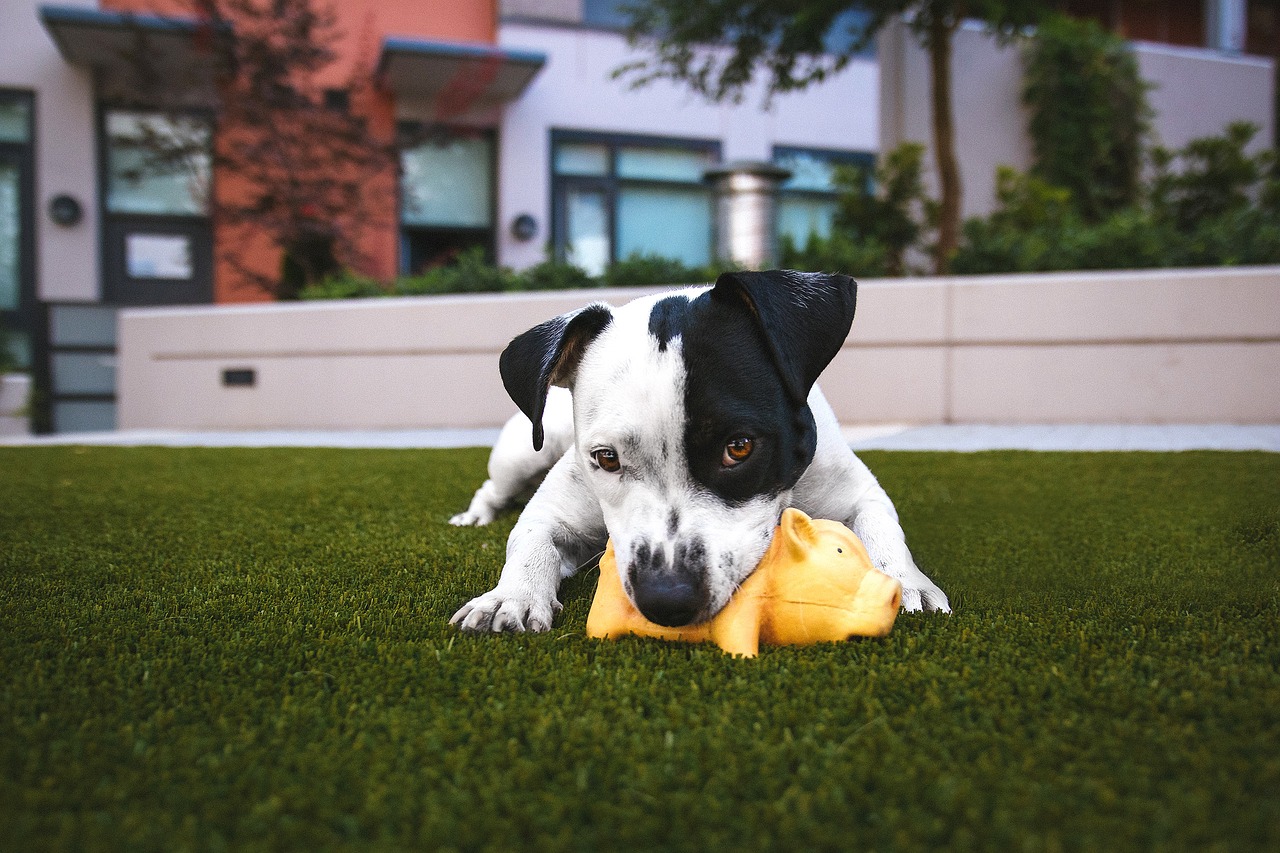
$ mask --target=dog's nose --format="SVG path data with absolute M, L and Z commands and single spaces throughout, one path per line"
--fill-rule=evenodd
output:
M 636 606 L 649 621 L 665 627 L 680 627 L 689 624 L 707 604 L 707 595 L 700 585 L 678 574 L 662 573 L 635 580 L 633 586 Z

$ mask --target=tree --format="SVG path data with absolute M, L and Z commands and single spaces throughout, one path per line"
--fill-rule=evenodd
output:
M 1135 54 L 1128 42 L 1092 21 L 1054 15 L 1045 20 L 1027 46 L 1023 101 L 1030 113 L 1029 129 L 1035 158 L 1032 174 L 1050 184 L 1069 190 L 1074 207 L 1089 222 L 1096 223 L 1139 199 L 1145 137 L 1149 130 L 1151 111 L 1145 96 L 1150 86 L 1141 79 Z
M 917 41 L 928 51 L 930 66 L 933 145 L 939 182 L 938 237 L 934 252 L 934 272 L 945 273 L 959 242 L 962 187 L 956 154 L 951 81 L 952 35 L 966 17 L 980 18 L 999 36 L 1008 37 L 1038 20 L 1047 4 L 1034 0 L 709 0 L 692 4 L 685 0 L 637 0 L 630 8 L 632 42 L 651 50 L 651 58 L 618 69 L 621 75 L 631 75 L 638 86 L 660 78 L 681 81 L 712 100 L 738 99 L 760 69 L 768 75 L 767 97 L 816 84 L 844 68 L 891 20 L 904 15 Z M 846 49 L 833 54 L 826 51 L 829 35 L 849 36 Z
M 338 32 L 334 8 L 323 0 L 182 0 L 187 12 L 203 24 L 196 41 L 212 57 L 215 74 L 217 130 L 212 147 L 212 165 L 219 178 L 208 201 L 220 260 L 246 281 L 280 298 L 293 298 L 301 288 L 343 268 L 376 276 L 379 263 L 370 257 L 365 236 L 395 211 L 396 163 L 393 122 L 380 112 L 371 76 L 355 68 L 344 80 L 336 67 Z M 205 137 L 180 139 L 167 132 L 142 140 L 154 161 L 177 163 L 190 157 L 192 147 L 209 148 Z M 154 81 L 145 101 L 162 106 L 185 89 L 169 75 L 155 74 L 139 64 L 134 76 Z M 135 62 L 144 64 L 152 53 L 141 45 Z

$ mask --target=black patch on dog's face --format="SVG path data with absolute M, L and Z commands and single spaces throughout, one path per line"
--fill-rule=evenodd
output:
M 789 399 L 758 322 L 744 300 L 713 297 L 709 290 L 691 302 L 683 297 L 664 299 L 653 307 L 649 328 L 663 350 L 673 337 L 679 336 L 685 369 L 685 452 L 690 473 L 697 482 L 731 505 L 762 496 L 774 496 L 793 487 L 813 458 L 816 445 L 816 426 L 807 404 L 795 404 Z M 723 465 L 725 444 L 740 436 L 752 439 L 752 452 L 745 460 L 731 467 Z
M 650 312 L 649 332 L 657 340 L 659 352 L 665 352 L 671 339 L 679 335 L 690 304 L 686 297 L 677 295 L 665 298 L 655 304 Z

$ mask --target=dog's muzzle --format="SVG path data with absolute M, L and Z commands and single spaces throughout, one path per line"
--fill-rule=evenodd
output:
M 689 624 L 705 610 L 709 600 L 709 594 L 703 582 L 705 574 L 705 547 L 701 542 L 681 543 L 675 548 L 674 565 L 669 565 L 663 548 L 655 548 L 645 541 L 636 546 L 630 571 L 631 586 L 635 605 L 648 621 L 667 627 L 681 627 Z

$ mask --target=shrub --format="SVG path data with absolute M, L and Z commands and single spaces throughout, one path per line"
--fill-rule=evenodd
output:
M 498 292 L 515 289 L 516 278 L 514 273 L 507 268 L 493 265 L 486 261 L 484 251 L 478 246 L 460 252 L 454 264 L 432 268 L 418 275 L 399 279 L 395 286 L 395 292 L 402 295 L 428 295 L 433 294 Z
M 1097 222 L 1139 199 L 1144 140 L 1149 128 L 1151 112 L 1145 96 L 1150 86 L 1141 79 L 1134 53 L 1126 41 L 1091 21 L 1050 15 L 1040 26 L 1026 49 L 1023 100 L 1030 112 L 1029 128 L 1035 160 L 1033 173 L 1043 181 L 1069 190 L 1077 212 L 1088 221 Z
M 297 294 L 297 298 L 303 300 L 341 299 L 380 296 L 388 295 L 389 291 L 388 287 L 372 279 L 359 276 L 349 271 L 344 271 L 336 275 L 326 277 L 319 282 L 302 288 Z
M 787 268 L 815 271 L 842 272 L 854 275 L 876 277 L 889 275 L 887 263 L 888 252 L 884 245 L 873 239 L 858 241 L 846 233 L 838 230 L 825 238 L 811 232 L 804 246 L 797 248 L 788 234 L 782 237 L 780 249 L 780 265 Z
M 679 260 L 656 255 L 640 254 L 633 254 L 610 265 L 601 277 L 604 284 L 611 287 L 638 286 L 657 284 L 690 284 L 700 281 L 703 275 L 703 269 L 688 266 Z
M 598 286 L 598 281 L 590 276 L 585 270 L 569 262 L 549 258 L 516 274 L 515 290 L 555 290 L 578 289 Z

